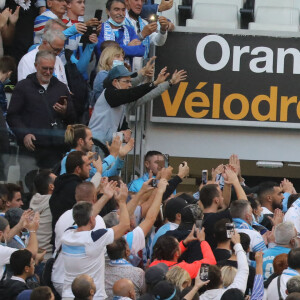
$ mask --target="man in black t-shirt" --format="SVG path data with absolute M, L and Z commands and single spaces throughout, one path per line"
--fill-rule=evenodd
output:
M 225 167 L 222 175 L 224 179 L 225 184 L 223 190 L 225 196 L 225 191 L 230 193 L 226 195 L 226 197 L 224 200 L 223 194 L 218 184 L 208 184 L 203 187 L 200 192 L 200 199 L 204 207 L 204 212 L 203 227 L 205 228 L 205 232 L 206 240 L 210 245 L 213 251 L 216 248 L 217 244 L 214 237 L 214 227 L 216 222 L 222 219 L 226 218 L 232 220 L 228 207 L 229 207 L 231 195 L 231 186 L 233 186 L 237 196 L 237 199 L 247 199 L 246 195 L 243 189 L 240 184 L 237 174 L 229 167 Z
M 222 207 L 224 203 L 224 199 L 220 187 L 216 184 L 206 184 L 201 190 L 200 199 L 204 207 L 204 213 L 203 226 L 205 230 L 206 241 L 211 245 L 212 250 L 216 248 L 217 243 L 214 237 L 214 227 L 216 222 L 222 219 L 226 218 L 232 220 L 230 213 L 228 209 L 228 204 L 225 210 L 217 211 Z

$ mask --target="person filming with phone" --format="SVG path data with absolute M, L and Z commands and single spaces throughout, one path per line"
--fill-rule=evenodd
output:
M 200 268 L 202 264 L 208 264 L 215 265 L 216 261 L 212 251 L 209 245 L 205 240 L 205 235 L 204 228 L 200 230 L 193 226 L 193 228 L 189 235 L 183 240 L 179 243 L 175 237 L 167 235 L 164 235 L 159 238 L 154 246 L 153 251 L 153 257 L 154 261 L 150 265 L 150 267 L 154 266 L 160 263 L 164 263 L 170 268 L 175 265 L 180 267 L 186 270 L 193 280 L 197 276 Z M 178 262 L 179 257 L 187 250 L 188 244 L 197 240 L 200 242 L 200 248 L 203 255 L 203 259 L 195 261 L 192 263 L 188 263 L 184 261 Z
M 44 50 L 37 53 L 35 60 L 36 73 L 31 74 L 17 84 L 13 92 L 7 116 L 7 122 L 17 138 L 21 154 L 35 158 L 36 165 L 40 168 L 51 168 L 59 161 L 64 150 L 64 133 L 66 125 L 74 122 L 75 118 L 75 113 L 70 95 L 67 86 L 57 79 L 53 74 L 56 59 L 55 55 L 51 52 Z M 62 103 L 61 96 L 65 96 Z M 31 169 L 36 168 L 32 164 Z

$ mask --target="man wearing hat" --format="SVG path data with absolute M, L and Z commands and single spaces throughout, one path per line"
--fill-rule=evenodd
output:
M 164 215 L 167 220 L 167 221 L 164 225 L 159 228 L 154 237 L 151 245 L 150 256 L 151 258 L 152 254 L 153 248 L 158 238 L 166 233 L 166 232 L 171 231 L 177 229 L 181 221 L 181 212 L 184 207 L 188 206 L 189 203 L 184 199 L 180 197 L 176 197 L 171 199 L 166 203 L 164 211 Z
M 157 87 L 157 94 L 151 94 L 150 100 L 161 94 L 165 90 L 171 86 L 178 83 L 186 78 L 186 72 L 182 70 L 174 72 L 171 79 L 167 82 L 165 82 L 169 74 L 166 72 L 166 68 L 162 69 L 158 75 L 156 80 L 152 82 L 142 84 L 136 87 L 132 87 L 131 78 L 136 77 L 138 73 L 134 72 L 129 72 L 127 68 L 123 65 L 119 65 L 110 70 L 107 77 L 104 81 L 104 90 L 98 99 L 95 105 L 94 110 L 89 123 L 89 127 L 92 131 L 93 137 L 104 144 L 112 141 L 113 133 L 129 129 L 125 116 L 126 109 L 125 104 L 136 101 Z
M 166 232 L 166 235 L 170 235 L 176 238 L 179 242 L 185 239 L 190 233 L 193 229 L 194 224 L 200 231 L 202 223 L 203 216 L 203 212 L 198 203 L 190 204 L 184 207 L 181 211 L 181 221 L 177 229 Z M 181 259 L 189 263 L 199 260 L 203 259 L 203 255 L 201 251 L 200 242 L 197 240 L 193 240 L 195 241 L 190 242 L 186 251 L 182 255 Z

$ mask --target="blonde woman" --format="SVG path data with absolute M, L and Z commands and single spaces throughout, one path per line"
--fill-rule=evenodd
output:
M 189 287 L 191 284 L 191 278 L 188 272 L 180 267 L 178 266 L 173 266 L 166 274 L 166 279 L 173 284 L 181 291 L 187 287 Z
M 223 282 L 223 287 L 226 288 L 232 284 L 236 275 L 237 271 L 237 270 L 235 267 L 231 266 L 223 266 L 221 269 L 222 278 Z
M 98 63 L 97 70 L 97 74 L 94 81 L 91 102 L 92 108 L 101 94 L 103 90 L 103 81 L 107 76 L 109 71 L 114 67 L 120 65 L 125 65 L 128 69 L 130 66 L 124 63 L 125 51 L 120 47 L 118 43 L 111 41 L 106 41 L 107 46 L 102 52 Z M 153 64 L 155 57 L 154 57 L 149 64 L 148 64 L 138 72 L 138 76 L 132 80 L 132 85 L 135 86 L 144 81 L 148 79 L 151 80 L 154 73 L 154 64 Z

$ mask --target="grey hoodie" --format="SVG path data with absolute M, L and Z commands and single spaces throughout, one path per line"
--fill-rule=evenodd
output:
M 38 193 L 36 193 L 32 198 L 30 202 L 30 208 L 34 210 L 35 211 L 40 213 L 40 221 L 39 228 L 37 232 L 38 246 L 43 249 L 47 250 L 47 252 L 45 256 L 45 260 L 49 259 L 52 255 L 52 246 L 50 243 L 51 238 L 52 234 L 52 217 L 49 205 L 49 200 L 51 196 L 50 194 L 46 195 L 42 195 Z

